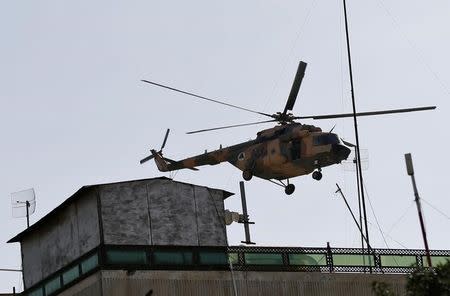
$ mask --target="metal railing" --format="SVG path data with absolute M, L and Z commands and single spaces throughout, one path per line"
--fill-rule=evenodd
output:
M 47 277 L 30 287 L 19 295 L 36 296 L 48 296 L 55 295 L 82 280 L 91 274 L 99 270 L 127 270 L 131 271 L 140 270 L 229 270 L 231 265 L 234 271 L 263 271 L 312 272 L 377 273 L 408 273 L 417 268 L 428 268 L 425 258 L 426 254 L 425 250 L 398 249 L 373 249 L 370 255 L 358 248 L 331 248 L 273 247 L 241 246 L 219 247 L 167 246 L 101 245 Z M 450 260 L 450 250 L 431 250 L 431 255 L 433 266 Z
M 426 254 L 425 250 L 409 249 L 373 249 L 370 255 L 367 254 L 367 250 L 364 251 L 358 248 L 309 248 L 287 247 L 250 247 L 240 246 L 238 247 L 228 247 L 228 253 L 235 270 L 249 271 L 252 270 L 267 270 L 319 272 L 366 272 L 370 271 L 373 273 L 408 273 L 417 268 L 428 268 L 425 258 Z M 450 259 L 450 250 L 431 250 L 431 255 L 433 266 L 440 263 L 444 263 Z

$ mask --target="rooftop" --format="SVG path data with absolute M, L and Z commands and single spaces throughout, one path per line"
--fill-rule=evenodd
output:
M 86 192 L 98 186 L 118 184 L 125 183 L 131 183 L 143 181 L 156 180 L 171 180 L 174 182 L 181 184 L 194 185 L 192 184 L 183 182 L 175 181 L 172 179 L 165 177 L 157 177 L 153 178 L 150 178 L 134 180 L 106 183 L 93 184 L 84 186 L 79 189 L 69 197 L 62 203 L 47 214 L 35 223 L 9 240 L 7 243 L 11 243 L 20 242 L 23 237 L 29 233 L 31 233 L 42 225 L 43 225 L 62 210 L 80 197 Z M 195 185 L 197 186 L 215 190 L 219 190 L 223 192 L 224 199 L 235 194 L 221 189 L 207 187 L 205 186 Z

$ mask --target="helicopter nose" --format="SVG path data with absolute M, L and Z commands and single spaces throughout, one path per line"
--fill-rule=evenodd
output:
M 351 151 L 349 148 L 343 145 L 338 144 L 334 144 L 332 148 L 333 153 L 340 159 L 338 160 L 343 160 L 347 159 Z

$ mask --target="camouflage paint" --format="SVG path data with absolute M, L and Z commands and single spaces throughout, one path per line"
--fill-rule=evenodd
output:
M 255 176 L 265 179 L 273 179 L 282 180 L 311 173 L 316 169 L 339 163 L 348 157 L 350 150 L 341 144 L 314 145 L 313 138 L 322 135 L 335 135 L 330 133 L 322 132 L 320 128 L 310 125 L 304 125 L 297 123 L 291 123 L 264 130 L 257 133 L 257 138 L 253 140 L 191 157 L 178 161 L 172 161 L 164 160 L 161 154 L 152 149 L 159 171 L 171 171 L 185 168 L 194 169 L 199 166 L 208 165 L 215 165 L 224 162 L 228 162 L 242 171 L 250 171 Z

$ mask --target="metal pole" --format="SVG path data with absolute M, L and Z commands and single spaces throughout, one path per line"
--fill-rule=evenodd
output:
M 363 211 L 365 228 L 365 234 L 367 242 L 369 242 L 369 238 L 367 218 L 367 214 L 366 210 L 364 192 L 363 183 L 363 179 L 361 163 L 359 139 L 358 128 L 357 123 L 356 108 L 354 92 L 354 88 L 353 79 L 351 57 L 350 44 L 348 28 L 347 12 L 346 5 L 346 0 L 343 0 L 344 11 L 345 21 L 346 39 L 347 45 L 347 51 L 349 66 L 349 70 L 351 87 L 351 91 L 353 114 L 354 128 L 355 132 L 356 144 L 356 152 L 358 168 L 359 178 L 360 191 Z M 370 256 L 370 248 L 368 243 L 368 253 Z M 370 270 L 371 273 L 371 267 Z
M 357 162 L 360 160 L 356 160 L 355 164 L 357 179 L 357 186 L 358 204 L 359 224 L 362 228 L 363 222 L 362 208 L 360 191 L 359 180 L 359 175 L 358 166 Z M 361 228 L 361 245 L 362 253 L 364 253 L 364 248 L 365 250 L 364 244 L 365 238 L 363 230 Z M 356 149 L 355 151 L 355 158 L 356 156 Z
M 242 206 L 243 214 L 243 219 L 242 223 L 244 224 L 245 237 L 245 241 L 241 241 L 242 243 L 251 244 L 256 244 L 253 242 L 251 242 L 249 224 L 254 224 L 253 222 L 249 222 L 247 208 L 245 191 L 244 182 L 240 180 L 240 189 Z
M 371 249 L 369 242 L 368 242 L 366 237 L 364 235 L 363 231 L 354 214 L 348 202 L 339 185 L 336 182 L 336 185 L 338 189 L 335 193 L 340 193 L 354 221 L 360 232 L 362 237 L 366 242 L 369 249 Z M 363 252 L 364 254 L 364 251 Z
M 407 168 L 407 172 L 411 177 L 416 204 L 417 206 L 418 213 L 421 229 L 422 234 L 425 247 L 426 255 L 429 268 L 430 267 L 432 267 L 432 263 L 428 244 L 426 232 L 424 223 L 423 218 L 421 206 L 420 199 L 417 188 L 414 173 L 413 165 L 412 161 L 412 157 L 410 153 L 406 153 L 408 154 L 405 154 L 405 160 Z
M 11 272 L 22 272 L 22 270 L 16 269 L 8 269 L 0 268 L 0 271 Z
M 26 212 L 27 224 L 27 228 L 29 228 L 29 211 L 30 203 L 27 199 L 26 204 Z

